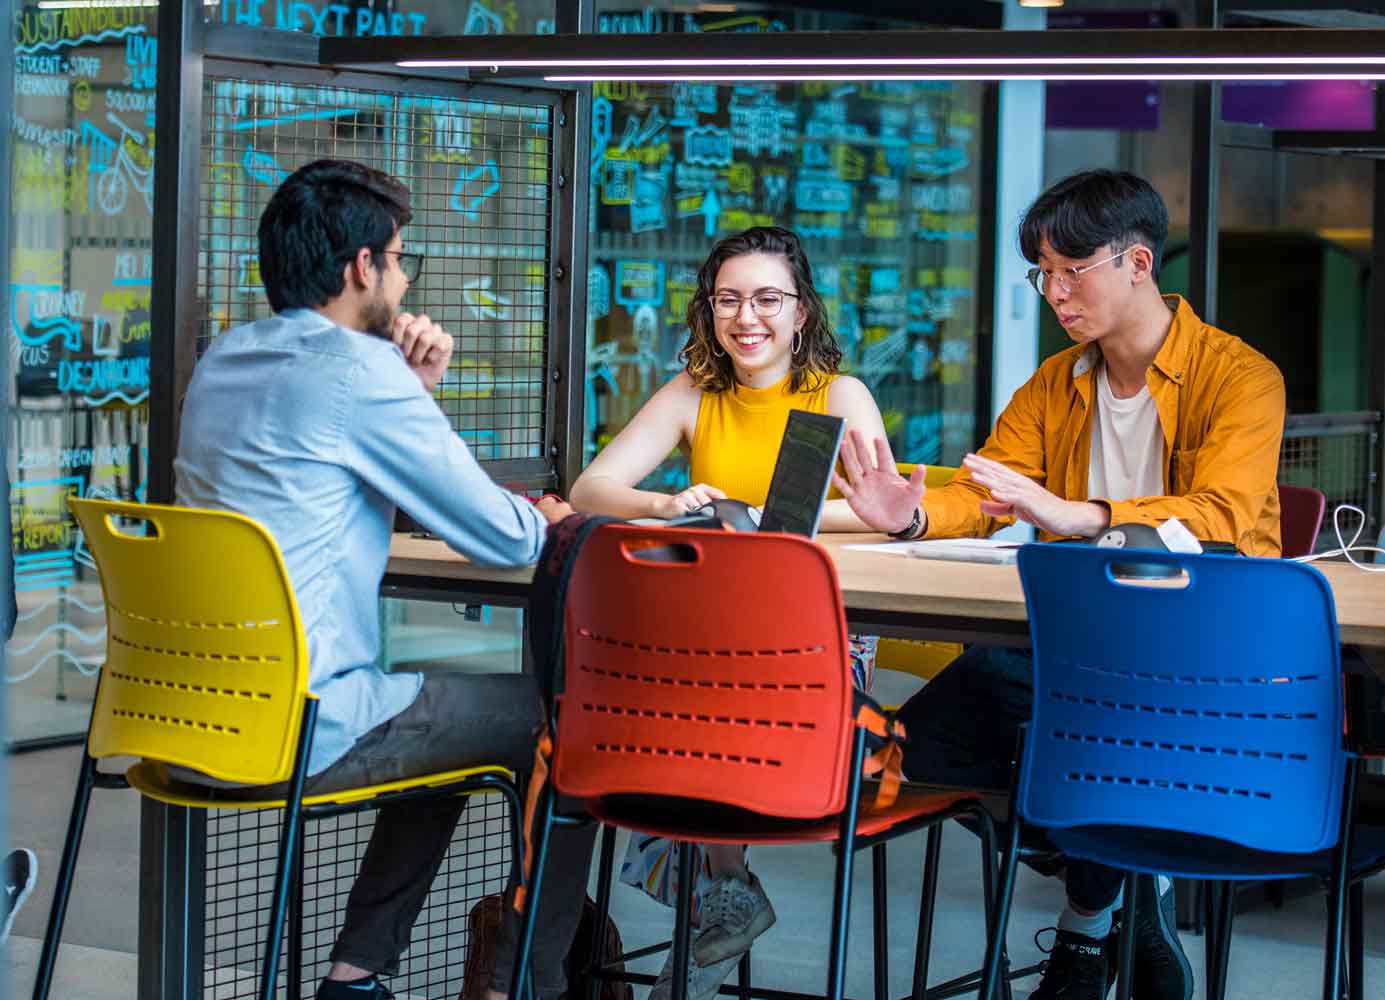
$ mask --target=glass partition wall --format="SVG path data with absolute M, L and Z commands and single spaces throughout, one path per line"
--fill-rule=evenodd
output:
M 12 170 L 4 207 L 10 214 L 8 314 L 4 319 L 8 379 L 0 389 L 7 429 L 11 530 L 19 620 L 7 653 L 7 734 L 15 745 L 85 731 L 96 677 L 105 649 L 104 615 L 96 574 L 65 502 L 71 496 L 143 499 L 147 473 L 151 259 L 154 140 L 155 10 L 129 6 L 72 11 L 17 3 L 10 28 L 14 66 L 13 117 L 6 116 Z

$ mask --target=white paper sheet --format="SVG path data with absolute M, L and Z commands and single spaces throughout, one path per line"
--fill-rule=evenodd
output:
M 981 538 L 954 538 L 875 544 L 854 544 L 844 548 L 914 558 L 1001 564 L 1015 563 L 1020 543 L 1012 540 Z

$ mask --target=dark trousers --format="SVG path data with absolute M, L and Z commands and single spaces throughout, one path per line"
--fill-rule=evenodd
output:
M 396 780 L 420 774 L 493 763 L 517 770 L 531 769 L 543 715 L 537 681 L 532 675 L 427 673 L 417 699 L 404 712 L 369 731 L 337 762 L 305 782 L 305 796 Z M 399 803 L 380 809 L 330 957 L 377 973 L 394 974 L 469 797 L 458 796 Z M 566 987 L 563 965 L 582 910 L 596 826 L 576 829 L 556 829 L 552 832 L 533 952 L 534 979 L 542 1000 L 556 1000 Z M 497 963 L 490 987 L 508 993 L 519 919 L 508 905 L 497 943 Z M 227 797 L 259 795 L 263 789 L 230 791 Z
M 903 770 L 909 781 L 1005 790 L 1012 784 L 1018 727 L 1031 719 L 1033 700 L 1033 666 L 1030 651 L 973 645 L 901 706 L 898 714 L 908 729 L 909 741 L 905 748 Z M 1089 862 L 1072 859 L 1065 864 L 1068 901 L 1082 911 L 1098 911 L 1115 902 L 1123 879 L 1120 871 Z

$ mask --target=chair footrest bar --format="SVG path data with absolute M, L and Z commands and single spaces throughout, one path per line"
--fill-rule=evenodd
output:
M 939 1000 L 975 992 L 979 985 L 982 973 L 980 969 L 929 988 L 924 994 L 925 1000 Z M 1007 971 L 1003 977 L 1005 981 L 1010 982 L 1040 973 L 1043 968 L 1043 963 L 1037 963 L 1033 965 Z M 900 1000 L 910 1000 L 907 995 Z

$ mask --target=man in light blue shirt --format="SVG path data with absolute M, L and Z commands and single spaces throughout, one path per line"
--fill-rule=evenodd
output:
M 520 674 L 384 673 L 376 665 L 379 643 L 377 604 L 396 506 L 472 561 L 519 566 L 537 561 L 549 524 L 572 512 L 559 500 L 531 503 L 500 488 L 485 474 L 431 397 L 453 354 L 453 339 L 426 316 L 401 312 L 402 296 L 422 268 L 422 255 L 405 250 L 400 231 L 411 218 L 408 189 L 390 176 L 353 162 L 321 160 L 297 170 L 274 194 L 259 223 L 260 269 L 275 316 L 233 329 L 218 338 L 197 365 L 185 401 L 175 468 L 179 504 L 235 511 L 259 521 L 277 541 L 294 588 L 310 651 L 310 687 L 320 700 L 305 795 L 483 763 L 528 768 L 544 712 L 534 677 Z M 318 999 L 367 1000 L 390 996 L 376 975 L 393 973 L 465 805 L 465 797 L 393 805 L 380 811 Z M 561 967 L 579 914 L 592 846 L 590 831 L 570 831 L 551 858 L 539 917 L 546 934 L 534 957 L 535 981 L 544 1000 L 557 997 L 565 986 Z M 501 967 L 492 976 L 492 998 L 504 995 L 510 969 Z

